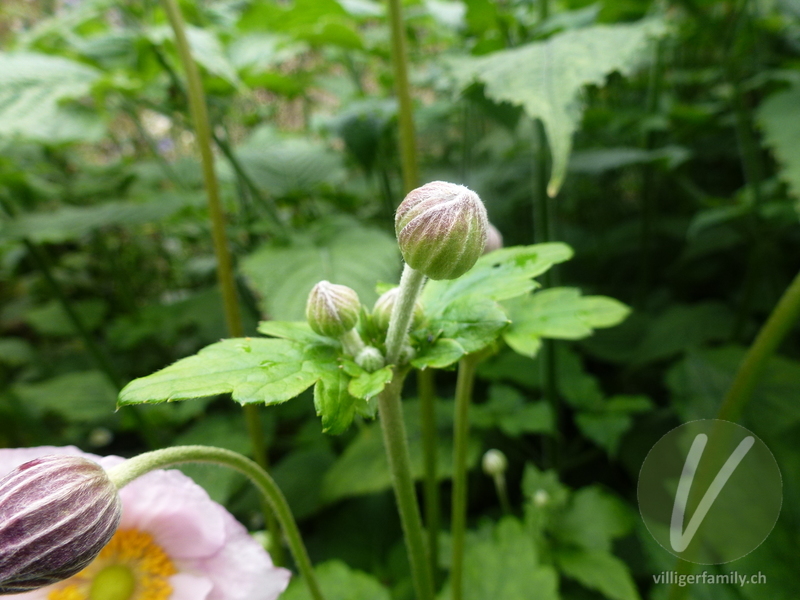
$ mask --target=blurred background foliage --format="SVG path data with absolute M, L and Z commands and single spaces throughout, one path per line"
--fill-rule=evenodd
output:
M 556 270 L 552 282 L 617 298 L 635 309 L 622 325 L 556 347 L 556 393 L 566 406 L 557 430 L 542 396 L 537 362 L 503 349 L 479 368 L 470 471 L 470 541 L 466 559 L 467 598 L 629 600 L 667 597 L 667 586 L 654 586 L 652 575 L 676 564 L 639 523 L 635 501 L 636 476 L 645 454 L 662 434 L 685 420 L 713 417 L 747 346 L 800 266 L 800 4 L 795 0 L 411 0 L 405 4 L 421 178 L 456 181 L 477 190 L 508 245 L 537 242 L 534 203 L 548 203 L 549 238 L 571 244 L 576 257 Z M 5 0 L 0 21 L 0 446 L 77 445 L 88 451 L 129 455 L 148 447 L 200 442 L 250 452 L 240 413 L 226 398 L 114 410 L 119 387 L 226 336 L 207 213 L 182 72 L 166 16 L 155 0 Z M 254 335 L 258 319 L 301 319 L 308 290 L 321 278 L 352 286 L 367 305 L 376 299 L 375 282 L 396 282 L 400 264 L 392 229 L 392 211 L 403 197 L 386 7 L 375 0 L 207 0 L 181 3 L 194 56 L 202 70 L 246 329 Z M 364 421 L 338 437 L 323 436 L 309 396 L 263 412 L 273 470 L 304 529 L 324 584 L 335 598 L 410 598 L 411 587 L 378 429 Z M 800 507 L 800 338 L 793 334 L 770 364 L 742 420 L 774 451 L 784 475 L 785 505 L 776 530 L 758 550 L 739 561 L 710 570 L 766 573 L 766 586 L 691 588 L 690 598 L 794 600 L 800 585 L 796 568 Z M 260 527 L 256 498 L 236 475 L 193 466 L 191 474 L 254 529 Z M 503 516 L 490 479 L 480 472 L 477 458 L 488 448 L 501 448 L 509 458 L 508 489 L 518 519 Z M 453 375 L 438 378 L 441 474 L 446 501 L 450 472 Z M 415 470 L 422 472 L 416 401 L 406 402 Z M 549 438 L 560 447 L 557 463 L 541 449 Z M 304 598 L 302 586 L 291 587 L 286 598 Z

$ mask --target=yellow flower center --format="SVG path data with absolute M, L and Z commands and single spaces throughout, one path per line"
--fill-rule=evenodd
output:
M 150 534 L 135 530 L 119 530 L 103 549 L 95 560 L 85 569 L 62 583 L 48 594 L 48 600 L 167 600 L 173 591 L 167 578 L 177 573 L 176 568 L 161 547 L 156 544 Z

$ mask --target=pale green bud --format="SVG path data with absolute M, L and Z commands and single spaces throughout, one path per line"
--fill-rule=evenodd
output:
M 402 256 L 408 265 L 434 280 L 455 279 L 470 269 L 484 251 L 487 239 L 488 220 L 486 210 L 478 195 L 464 186 L 440 181 L 435 181 L 411 191 L 396 210 L 395 228 Z
M 482 464 L 483 471 L 488 475 L 494 477 L 501 475 L 506 471 L 508 464 L 506 457 L 502 452 L 496 449 L 490 449 L 483 455 Z
M 385 366 L 385 360 L 381 352 L 376 348 L 372 346 L 365 346 L 355 358 L 356 364 L 369 373 L 375 372 Z
M 354 328 L 358 320 L 360 309 L 360 303 L 357 293 L 347 286 L 333 284 L 327 281 L 321 281 L 314 287 L 309 295 L 306 310 L 306 318 L 312 330 L 321 335 L 338 338 Z
M 391 317 L 394 306 L 400 291 L 400 287 L 396 287 L 382 294 L 375 304 L 372 312 L 373 322 L 377 329 L 383 332 L 388 330 Z M 413 329 L 417 327 L 422 323 L 423 317 L 422 305 L 417 301 L 415 303 L 411 328 Z
M 546 490 L 542 489 L 538 489 L 533 495 L 533 501 L 535 506 L 541 508 L 545 507 L 550 501 L 550 495 Z

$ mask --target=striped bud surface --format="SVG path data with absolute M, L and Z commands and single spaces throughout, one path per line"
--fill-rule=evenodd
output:
M 389 290 L 380 296 L 374 305 L 372 313 L 373 323 L 380 331 L 385 332 L 388 330 L 393 309 L 400 290 L 399 286 Z M 416 300 L 412 320 L 412 330 L 420 325 L 423 320 L 423 310 L 420 302 Z
M 40 588 L 68 578 L 87 567 L 114 535 L 121 516 L 121 501 L 116 488 L 98 464 L 79 456 L 60 455 L 42 457 L 23 464 L 0 480 L 0 595 L 20 593 Z
M 354 328 L 358 320 L 361 306 L 357 293 L 347 286 L 333 284 L 327 281 L 321 281 L 315 285 L 309 295 L 306 308 L 306 318 L 312 330 L 321 335 L 338 338 Z
M 470 269 L 483 253 L 487 239 L 488 219 L 485 207 L 476 193 L 463 186 L 440 181 L 435 181 L 411 191 L 396 210 L 395 228 L 400 249 L 404 259 L 409 266 L 434 280 L 455 279 Z

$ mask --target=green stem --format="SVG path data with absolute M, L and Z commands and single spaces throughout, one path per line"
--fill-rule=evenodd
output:
M 395 369 L 393 379 L 378 396 L 378 402 L 381 426 L 397 504 L 401 520 L 417 600 L 433 600 L 434 596 L 433 582 L 418 503 L 411 471 L 407 438 L 400 397 L 405 373 Z
M 507 515 L 511 515 L 511 508 L 508 496 L 505 475 L 503 472 L 494 476 L 493 479 L 503 512 Z
M 469 432 L 469 423 L 468 416 L 478 360 L 477 355 L 473 354 L 462 358 L 459 365 L 455 396 L 454 442 L 452 508 L 451 534 L 452 538 L 452 554 L 450 578 L 452 593 L 451 600 L 461 600 L 463 596 L 463 571 L 467 508 L 467 468 L 466 464 Z
M 339 338 L 342 344 L 344 352 L 354 358 L 365 348 L 365 345 L 357 330 L 354 328 L 344 334 Z
M 425 278 L 423 274 L 406 264 L 401 277 L 400 288 L 397 299 L 393 307 L 386 339 L 386 364 L 396 364 L 412 319 L 416 300 L 422 287 Z
M 391 52 L 395 83 L 395 88 L 398 99 L 399 109 L 399 132 L 401 159 L 404 187 L 407 192 L 417 187 L 418 177 L 418 170 L 416 156 L 416 148 L 415 129 L 413 119 L 413 108 L 408 77 L 408 72 L 406 40 L 401 0 L 389 0 L 389 17 L 391 29 Z
M 768 360 L 773 354 L 800 317 L 800 273 L 798 273 L 783 295 L 758 334 L 739 367 L 733 382 L 724 399 L 717 418 L 722 420 L 735 421 L 739 418 L 744 407 L 750 399 Z
M 325 600 L 316 579 L 310 559 L 287 501 L 274 481 L 264 469 L 249 459 L 235 452 L 225 449 L 203 446 L 177 446 L 145 453 L 130 459 L 108 471 L 108 475 L 118 489 L 150 471 L 190 462 L 211 463 L 231 468 L 247 476 L 270 504 L 282 527 L 300 573 L 304 579 L 314 600 Z
M 166 12 L 175 35 L 175 41 L 181 61 L 186 72 L 188 100 L 198 146 L 200 151 L 205 190 L 208 198 L 209 212 L 212 224 L 212 237 L 217 266 L 217 276 L 222 296 L 227 330 L 231 337 L 243 337 L 244 331 L 233 272 L 232 261 L 225 229 L 225 218 L 221 203 L 212 150 L 212 138 L 205 96 L 198 68 L 192 57 L 181 12 L 175 0 L 162 0 L 162 4 Z M 257 408 L 253 407 L 244 412 L 248 430 L 251 432 L 251 442 L 256 460 L 260 465 L 266 465 L 266 454 L 263 442 L 253 437 L 252 432 L 262 430 Z M 277 530 L 271 529 L 270 533 L 274 539 L 280 539 Z M 274 523 L 269 514 L 265 514 L 266 524 Z
M 438 535 L 440 527 L 440 505 L 437 466 L 438 459 L 437 452 L 438 440 L 435 409 L 436 405 L 436 393 L 433 369 L 417 370 L 417 382 L 420 405 L 420 414 L 424 467 L 424 494 L 425 522 L 428 540 L 431 568 L 435 586 L 438 572 Z

